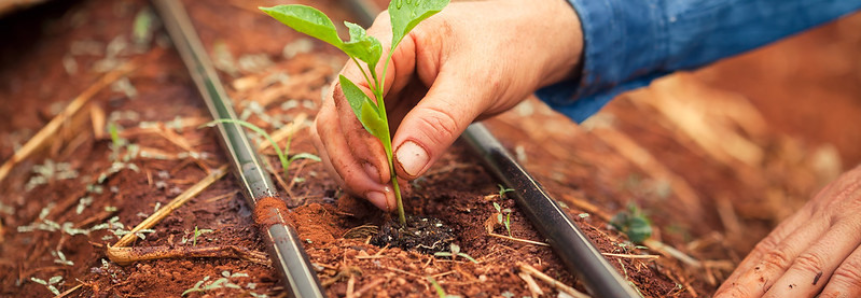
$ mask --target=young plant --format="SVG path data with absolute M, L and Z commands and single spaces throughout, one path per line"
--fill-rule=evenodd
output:
M 610 224 L 619 231 L 626 234 L 632 243 L 642 243 L 652 236 L 652 230 L 650 221 L 644 213 L 634 204 L 630 204 L 627 211 L 624 211 L 617 214 L 611 219 Z
M 511 216 L 512 210 L 508 208 L 502 209 L 500 204 L 496 202 L 493 202 L 493 205 L 497 212 L 497 220 L 499 224 L 503 225 L 508 233 L 509 237 L 513 237 L 511 231 L 510 227 L 511 221 Z M 501 200 L 504 197 L 505 193 L 514 191 L 514 189 L 506 188 L 500 184 L 499 186 L 498 184 L 499 190 L 498 196 Z
M 264 137 L 271 145 L 274 148 L 283 168 L 284 176 L 287 177 L 290 164 L 297 159 L 310 159 L 318 162 L 322 160 L 318 156 L 308 153 L 300 153 L 288 158 L 289 151 L 292 141 L 292 133 L 288 138 L 287 143 L 283 151 L 280 148 L 271 136 L 263 129 L 251 123 L 242 120 L 226 119 L 218 119 L 202 125 L 202 127 L 211 127 L 218 123 L 230 123 L 239 125 L 247 128 Z
M 367 131 L 382 142 L 392 177 L 392 183 L 396 198 L 398 213 L 401 225 L 405 225 L 406 221 L 399 187 L 393 163 L 391 137 L 383 95 L 386 73 L 393 54 L 398 45 L 406 35 L 422 21 L 439 12 L 448 4 L 450 0 L 392 0 L 388 8 L 392 30 L 391 46 L 384 64 L 382 75 L 377 74 L 377 66 L 382 56 L 382 46 L 379 40 L 367 34 L 366 30 L 354 23 L 344 22 L 349 31 L 350 41 L 341 40 L 333 23 L 324 13 L 312 7 L 301 5 L 280 5 L 272 7 L 259 7 L 262 11 L 295 30 L 328 43 L 343 51 L 360 69 L 374 97 L 373 101 L 353 82 L 341 75 L 339 81 L 341 88 L 355 115 Z M 364 62 L 365 68 L 359 61 Z
M 457 256 L 459 256 L 467 259 L 472 262 L 477 264 L 479 262 L 467 254 L 462 252 L 460 252 L 460 248 L 459 246 L 455 244 L 451 244 L 450 247 L 450 252 L 438 252 L 434 253 L 434 256 L 441 257 L 449 257 L 453 259 L 451 260 L 455 260 Z

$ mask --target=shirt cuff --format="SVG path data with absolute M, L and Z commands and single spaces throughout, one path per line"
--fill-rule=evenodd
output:
M 666 52 L 666 34 L 665 21 L 660 10 L 648 1 L 634 1 L 596 0 L 569 0 L 580 18 L 584 38 L 583 69 L 578 82 L 565 81 L 537 90 L 536 95 L 553 108 L 565 114 L 579 123 L 598 111 L 619 93 L 648 85 L 654 79 L 669 72 L 661 71 L 659 65 Z

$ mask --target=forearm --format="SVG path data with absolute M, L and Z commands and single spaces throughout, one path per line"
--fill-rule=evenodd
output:
M 715 61 L 747 51 L 832 20 L 861 8 L 861 0 L 614 0 L 569 0 L 580 17 L 585 44 L 581 73 L 577 80 L 565 81 L 539 90 L 536 94 L 549 105 L 579 122 L 592 115 L 618 93 L 647 85 L 651 80 L 677 70 L 693 69 Z

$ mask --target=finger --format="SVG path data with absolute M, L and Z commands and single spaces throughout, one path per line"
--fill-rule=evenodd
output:
M 333 167 L 328 155 L 327 148 L 323 144 L 318 132 L 317 131 L 317 127 L 318 123 L 316 119 L 311 130 L 310 130 L 313 143 L 317 150 L 317 154 L 320 158 L 323 164 L 325 169 L 330 173 L 333 180 L 335 180 L 338 185 L 344 185 L 344 181 L 338 174 Z M 321 118 L 317 118 L 318 121 Z
M 857 247 L 838 267 L 829 280 L 822 277 L 818 280 L 818 284 L 827 283 L 827 284 L 819 296 L 821 298 L 838 298 L 861 297 L 861 247 Z
M 717 298 L 720 294 L 727 291 L 736 285 L 740 276 L 745 273 L 758 264 L 765 254 L 775 249 L 781 241 L 787 238 L 790 234 L 809 220 L 810 214 L 806 209 L 802 209 L 802 211 L 796 212 L 771 232 L 768 236 L 761 240 L 725 281 L 721 286 L 716 293 Z
M 440 74 L 434 82 L 427 94 L 404 118 L 398 128 L 393 141 L 393 146 L 395 150 L 395 168 L 398 175 L 409 180 L 415 179 L 426 171 L 430 166 L 456 139 L 477 116 L 486 108 L 488 100 L 483 92 L 487 88 L 463 88 L 465 80 L 458 76 Z
M 363 172 L 361 166 L 351 153 L 336 118 L 334 109 L 322 109 L 317 117 L 316 123 L 317 132 L 320 137 L 322 147 L 326 148 L 328 159 L 331 164 L 331 168 L 344 180 L 344 184 L 348 192 L 365 198 L 381 209 L 390 211 L 394 209 L 395 205 L 395 199 L 390 189 L 387 185 L 376 182 Z
M 379 140 L 367 131 L 354 113 L 346 99 L 339 83 L 333 89 L 333 98 L 336 108 L 340 127 L 351 154 L 357 161 L 367 176 L 378 183 L 383 184 L 390 180 L 390 173 L 387 159 L 383 145 Z M 368 89 L 364 89 L 365 93 L 372 97 L 372 92 Z
M 737 269 L 738 277 L 726 288 L 722 287 L 715 297 L 759 297 L 765 294 L 769 289 L 789 267 L 794 259 L 799 255 L 815 240 L 827 230 L 829 224 L 826 220 L 800 221 L 793 220 L 791 226 L 798 226 L 793 230 L 786 229 L 786 234 L 781 241 L 770 237 L 757 244 L 756 254 L 745 259 L 743 271 Z
M 817 281 L 823 278 L 828 281 L 833 271 L 861 244 L 861 229 L 856 221 L 845 221 L 834 226 L 830 229 L 810 247 L 803 253 L 796 258 L 791 266 L 766 294 L 765 297 L 775 298 L 780 297 L 813 297 L 823 289 L 825 284 Z

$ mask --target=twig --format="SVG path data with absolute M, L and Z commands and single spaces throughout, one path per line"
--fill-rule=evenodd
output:
M 550 245 L 546 243 L 530 240 L 512 237 L 498 234 L 494 233 L 488 233 L 488 235 L 493 237 L 514 241 L 521 242 L 534 245 L 545 246 L 549 247 Z
M 350 274 L 350 276 L 347 285 L 346 297 L 349 298 L 354 298 L 355 281 L 355 276 L 354 274 Z
M 126 63 L 112 71 L 104 75 L 95 83 L 91 85 L 80 94 L 60 113 L 56 116 L 35 135 L 29 140 L 8 160 L 0 168 L 0 182 L 2 182 L 12 169 L 16 165 L 28 157 L 44 145 L 47 141 L 51 140 L 53 135 L 57 132 L 66 121 L 73 116 L 100 91 L 136 68 L 141 65 L 143 60 L 152 59 L 147 55 Z
M 586 294 L 581 292 L 555 279 L 554 279 L 533 267 L 527 264 L 522 263 L 518 263 L 519 269 L 523 272 L 525 272 L 549 284 L 554 287 L 561 292 L 564 292 L 569 295 L 575 298 L 591 298 Z
M 113 247 L 123 247 L 128 245 L 134 241 L 137 237 L 136 233 L 141 230 L 150 228 L 159 222 L 182 205 L 197 195 L 213 183 L 226 175 L 227 171 L 227 165 L 223 165 L 212 174 L 206 177 L 196 184 L 192 186 L 175 198 L 165 206 L 154 213 L 139 224 L 128 233 L 121 238 Z M 110 252 L 111 247 L 107 248 Z
M 676 259 L 687 265 L 691 266 L 695 268 L 702 268 L 702 264 L 701 262 L 674 248 L 659 241 L 649 238 L 651 239 L 647 239 L 642 243 L 650 249 Z
M 231 245 L 224 246 L 184 246 L 174 247 L 164 246 L 142 247 L 109 247 L 107 250 L 107 255 L 110 260 L 120 265 L 127 265 L 137 261 L 173 258 L 192 258 L 199 257 L 222 258 L 232 258 L 245 259 L 253 263 L 264 265 L 270 265 L 270 262 L 265 253 L 249 250 L 248 248 Z
M 63 292 L 58 295 L 54 296 L 54 298 L 61 298 L 65 297 L 69 295 L 83 286 L 83 284 L 81 283 Z
M 519 277 L 525 281 L 530 292 L 532 297 L 539 297 L 543 295 L 544 295 L 544 293 L 529 273 L 523 271 L 518 274 Z

